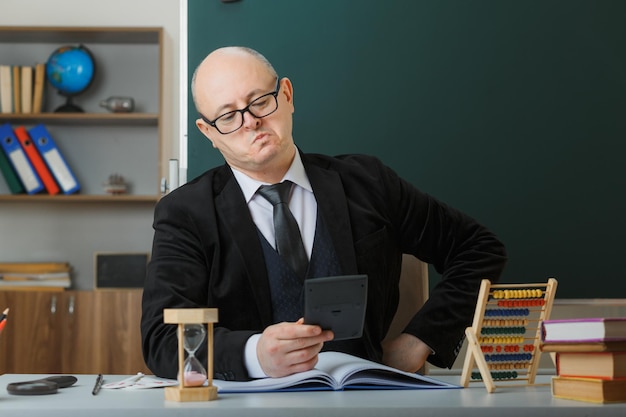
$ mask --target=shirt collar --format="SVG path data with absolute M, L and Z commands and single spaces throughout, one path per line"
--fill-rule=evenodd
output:
M 296 149 L 295 156 L 290 167 L 280 182 L 288 180 L 308 191 L 312 193 L 312 188 L 309 180 L 303 165 L 299 151 Z M 235 168 L 231 167 L 232 172 L 244 195 L 247 204 L 254 196 L 256 192 L 261 185 L 269 185 L 268 183 L 255 180 Z

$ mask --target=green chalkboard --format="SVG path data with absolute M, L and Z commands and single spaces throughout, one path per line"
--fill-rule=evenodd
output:
M 294 139 L 304 152 L 374 154 L 421 189 L 470 214 L 495 231 L 507 246 L 510 259 L 504 278 L 505 282 L 544 282 L 549 276 L 558 278 L 557 298 L 626 298 L 626 165 L 623 160 L 626 150 L 626 1 L 588 0 L 470 0 L 321 0 L 311 1 L 277 0 L 227 2 L 188 0 L 188 55 L 190 75 L 203 57 L 214 48 L 227 45 L 246 45 L 259 50 L 272 61 L 280 75 L 293 80 L 295 102 Z M 194 107 L 189 102 L 189 179 L 224 161 L 196 129 Z

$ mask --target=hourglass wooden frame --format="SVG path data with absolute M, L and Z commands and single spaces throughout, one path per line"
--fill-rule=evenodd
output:
M 218 309 L 198 308 L 196 309 L 164 309 L 163 314 L 165 323 L 178 325 L 177 331 L 178 339 L 178 376 L 179 386 L 165 387 L 165 400 L 181 402 L 202 401 L 209 401 L 217 399 L 217 387 L 213 386 L 213 323 L 218 322 Z M 185 350 L 184 347 L 184 328 L 185 324 L 207 324 L 207 376 L 208 382 L 207 386 L 195 387 L 185 387 L 184 374 Z
M 489 393 L 495 392 L 497 386 L 524 386 L 533 385 L 538 367 L 541 353 L 539 347 L 541 340 L 541 322 L 550 318 L 553 303 L 557 286 L 557 280 L 550 277 L 546 283 L 524 284 L 492 284 L 488 279 L 482 280 L 472 326 L 465 330 L 468 344 L 460 385 L 467 387 L 470 382 L 483 382 Z M 472 372 L 477 367 L 479 372 Z M 526 384 L 518 383 L 526 380 Z

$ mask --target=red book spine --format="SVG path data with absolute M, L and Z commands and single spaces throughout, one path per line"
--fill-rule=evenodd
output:
M 19 141 L 27 156 L 30 160 L 35 170 L 43 183 L 46 190 L 50 195 L 55 195 L 59 193 L 60 189 L 45 162 L 34 145 L 26 129 L 22 126 L 19 126 L 14 129 L 15 134 Z

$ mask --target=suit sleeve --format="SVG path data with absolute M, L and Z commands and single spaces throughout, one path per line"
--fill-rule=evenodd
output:
M 491 231 L 471 217 L 418 190 L 412 185 L 398 177 L 394 172 L 383 166 L 380 175 L 385 180 L 386 200 L 392 203 L 389 207 L 393 224 L 404 253 L 409 253 L 432 265 L 441 276 L 441 280 L 431 289 L 428 300 L 407 326 L 405 332 L 415 335 L 431 347 L 436 352 L 428 360 L 433 364 L 440 367 L 452 367 L 463 343 L 465 328 L 471 325 L 481 281 L 486 278 L 498 282 L 507 260 L 504 245 Z
M 163 323 L 163 308 L 202 308 L 211 307 L 209 297 L 210 271 L 212 262 L 209 255 L 213 252 L 207 234 L 201 231 L 207 225 L 199 225 L 189 206 L 172 198 L 164 197 L 156 206 L 154 220 L 154 235 L 152 252 L 144 287 L 141 324 L 142 346 L 145 362 L 155 375 L 168 378 L 176 378 L 178 371 L 178 343 L 175 325 Z M 248 338 L 255 332 L 251 331 L 233 331 L 217 326 L 214 329 L 214 377 L 220 379 L 245 380 L 249 378 L 243 361 L 243 349 Z M 206 368 L 207 351 L 205 342 L 196 355 Z M 205 214 L 211 210 L 205 206 Z

